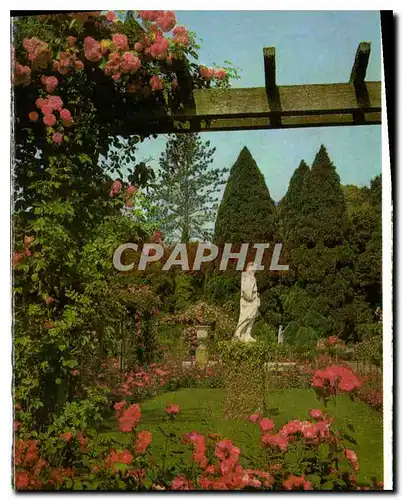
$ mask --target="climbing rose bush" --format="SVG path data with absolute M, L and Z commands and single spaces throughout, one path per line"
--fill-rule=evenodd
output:
M 26 113 L 30 121 L 41 123 L 45 128 L 50 141 L 57 147 L 65 141 L 71 141 L 75 133 L 74 124 L 81 118 L 75 102 L 69 102 L 65 89 L 84 72 L 87 77 L 97 68 L 118 85 L 121 93 L 136 94 L 136 99 L 145 100 L 153 93 L 159 94 L 165 91 L 165 97 L 176 94 L 179 88 L 174 62 L 179 60 L 195 72 L 197 86 L 209 85 L 215 82 L 218 86 L 227 85 L 232 73 L 226 68 L 208 68 L 203 65 L 190 65 L 186 58 L 190 54 L 195 56 L 197 46 L 194 41 L 194 34 L 190 33 L 185 26 L 178 25 L 175 13 L 171 11 L 130 11 L 130 22 L 121 19 L 112 12 L 94 12 L 45 16 L 38 16 L 38 20 L 46 21 L 50 20 L 61 25 L 61 32 L 72 32 L 66 36 L 43 40 L 39 34 L 22 40 L 22 47 L 13 48 L 13 82 L 15 86 L 29 86 L 36 91 L 29 93 L 33 96 L 32 109 Z M 95 31 L 100 36 L 85 35 L 85 31 Z M 83 30 L 84 25 L 93 30 Z

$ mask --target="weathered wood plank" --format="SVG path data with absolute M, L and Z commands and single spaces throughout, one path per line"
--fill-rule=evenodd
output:
M 186 108 L 174 114 L 176 119 L 188 119 L 192 117 L 205 118 L 217 118 L 254 117 L 269 116 L 272 112 L 265 88 L 242 88 L 238 89 L 210 89 L 206 90 L 198 89 L 194 90 L 195 109 Z M 278 86 L 280 109 L 275 111 L 282 116 L 308 114 L 350 113 L 359 107 L 354 86 L 349 83 L 341 83 L 337 84 L 323 84 L 284 86 Z M 365 82 L 365 87 L 368 93 L 369 105 L 367 111 L 381 111 L 381 82 Z
M 138 133 L 150 133 L 157 134 L 174 132 L 228 130 L 242 130 L 333 126 L 344 125 L 372 125 L 381 123 L 381 82 L 363 82 L 356 85 L 349 83 L 282 86 L 277 86 L 278 98 L 274 101 L 267 95 L 266 88 L 212 89 L 203 90 L 195 89 L 192 94 L 192 100 L 183 108 L 171 108 L 167 106 L 151 106 L 149 112 L 137 114 L 132 111 L 128 104 L 126 117 L 122 117 L 122 128 L 118 130 L 111 130 L 111 134 L 126 136 Z
M 269 118 L 243 118 L 225 119 L 201 120 L 192 124 L 189 122 L 174 130 L 180 132 L 204 132 L 240 130 L 252 130 L 297 128 L 318 127 L 343 126 L 366 125 L 374 125 L 381 124 L 381 112 L 364 113 L 364 122 L 358 123 L 353 114 L 318 115 L 292 116 L 283 117 L 279 125 L 271 125 Z M 166 134 L 169 130 L 165 129 Z
M 358 47 L 355 58 L 350 77 L 350 83 L 357 84 L 364 82 L 366 75 L 370 54 L 371 48 L 371 44 L 368 42 L 361 42 Z

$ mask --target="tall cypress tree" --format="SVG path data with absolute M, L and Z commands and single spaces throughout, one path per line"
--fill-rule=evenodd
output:
M 222 200 L 219 207 L 215 224 L 214 239 L 215 244 L 234 243 L 268 242 L 272 240 L 274 232 L 274 214 L 275 206 L 265 182 L 264 178 L 251 154 L 245 146 L 231 169 Z
M 303 229 L 305 225 L 304 220 L 304 199 L 306 182 L 310 172 L 309 167 L 303 159 L 300 164 L 293 174 L 290 181 L 288 189 L 286 194 L 279 203 L 277 207 L 278 233 L 279 239 L 287 246 L 292 243 L 297 244 L 299 236 L 298 228 Z

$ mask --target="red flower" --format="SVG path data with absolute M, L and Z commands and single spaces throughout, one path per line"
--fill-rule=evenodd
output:
M 70 432 L 66 432 L 59 435 L 59 436 L 63 441 L 68 442 L 73 438 L 73 434 Z
M 323 418 L 323 414 L 321 410 L 319 409 L 311 409 L 309 413 L 311 417 L 315 419 L 316 420 L 322 419 Z
M 55 132 L 52 136 L 52 141 L 57 144 L 59 144 L 63 142 L 63 135 L 61 133 L 57 132 Z
M 144 454 L 151 443 L 152 439 L 152 433 L 148 431 L 144 430 L 144 431 L 139 432 L 135 446 L 135 452 L 138 454 Z
M 137 425 L 140 420 L 141 416 L 141 412 L 139 404 L 133 404 L 127 409 L 122 412 L 119 418 L 119 430 L 122 432 L 131 432 Z
M 214 70 L 214 77 L 220 80 L 224 79 L 227 74 L 225 70 L 221 68 Z
M 312 487 L 310 482 L 306 480 L 305 480 L 304 476 L 300 476 L 300 477 L 292 475 L 290 475 L 283 483 L 284 488 L 288 490 L 302 489 L 305 490 L 312 490 Z
M 356 454 L 353 450 L 346 448 L 344 451 L 344 453 L 347 459 L 352 465 L 355 471 L 357 472 L 359 468 L 358 459 L 357 455 Z
M 152 90 L 155 91 L 163 90 L 163 83 L 156 74 L 150 79 L 150 85 Z
M 255 414 L 251 414 L 248 418 L 248 422 L 249 421 L 253 423 L 256 423 L 259 419 L 260 418 L 260 414 L 258 413 L 253 413 Z
M 46 304 L 50 305 L 50 304 L 54 303 L 54 299 L 51 297 L 47 297 L 45 300 Z
M 30 121 L 35 122 L 38 120 L 39 116 L 37 112 L 33 111 L 29 113 L 28 116 L 30 120 Z
M 30 480 L 29 475 L 27 471 L 16 471 L 15 474 L 15 484 L 17 489 L 19 490 L 26 489 L 29 485 Z
M 51 127 L 55 125 L 56 123 L 56 119 L 55 115 L 51 113 L 52 114 L 46 114 L 43 119 L 43 123 L 47 126 Z
M 201 77 L 208 81 L 214 76 L 214 69 L 210 68 L 205 67 L 207 66 L 201 65 L 199 69 Z
M 35 236 L 25 236 L 24 239 L 24 246 L 28 246 L 33 242 L 35 241 Z
M 13 255 L 13 266 L 14 268 L 17 267 L 20 262 L 24 257 L 24 253 L 22 252 L 15 252 Z
M 165 409 L 166 413 L 170 415 L 173 414 L 175 415 L 180 413 L 180 407 L 177 405 L 168 405 Z
M 262 432 L 266 432 L 272 430 L 274 427 L 275 426 L 274 421 L 267 418 L 265 418 L 260 421 L 259 425 Z
M 128 51 L 129 49 L 128 40 L 126 35 L 117 33 L 112 36 L 113 43 L 121 50 L 124 51 Z
M 269 446 L 274 448 L 278 448 L 282 451 L 286 451 L 288 448 L 288 442 L 287 438 L 280 435 L 274 435 L 264 434 L 261 439 L 261 443 L 264 445 Z
M 177 476 L 172 480 L 171 487 L 172 490 L 194 490 L 195 488 L 192 482 L 184 477 L 186 476 L 180 475 L 182 476 Z
M 170 31 L 175 27 L 176 23 L 176 18 L 174 12 L 170 11 L 164 11 L 157 17 L 156 21 L 157 25 L 163 30 L 161 31 L 168 32 Z

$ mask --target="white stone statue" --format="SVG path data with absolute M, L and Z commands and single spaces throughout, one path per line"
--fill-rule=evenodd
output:
M 255 342 L 256 340 L 251 335 L 252 328 L 260 305 L 260 300 L 257 288 L 256 278 L 254 274 L 256 269 L 253 262 L 249 262 L 246 267 L 246 271 L 242 273 L 241 284 L 240 314 L 236 331 L 232 340 L 239 340 L 243 342 Z

